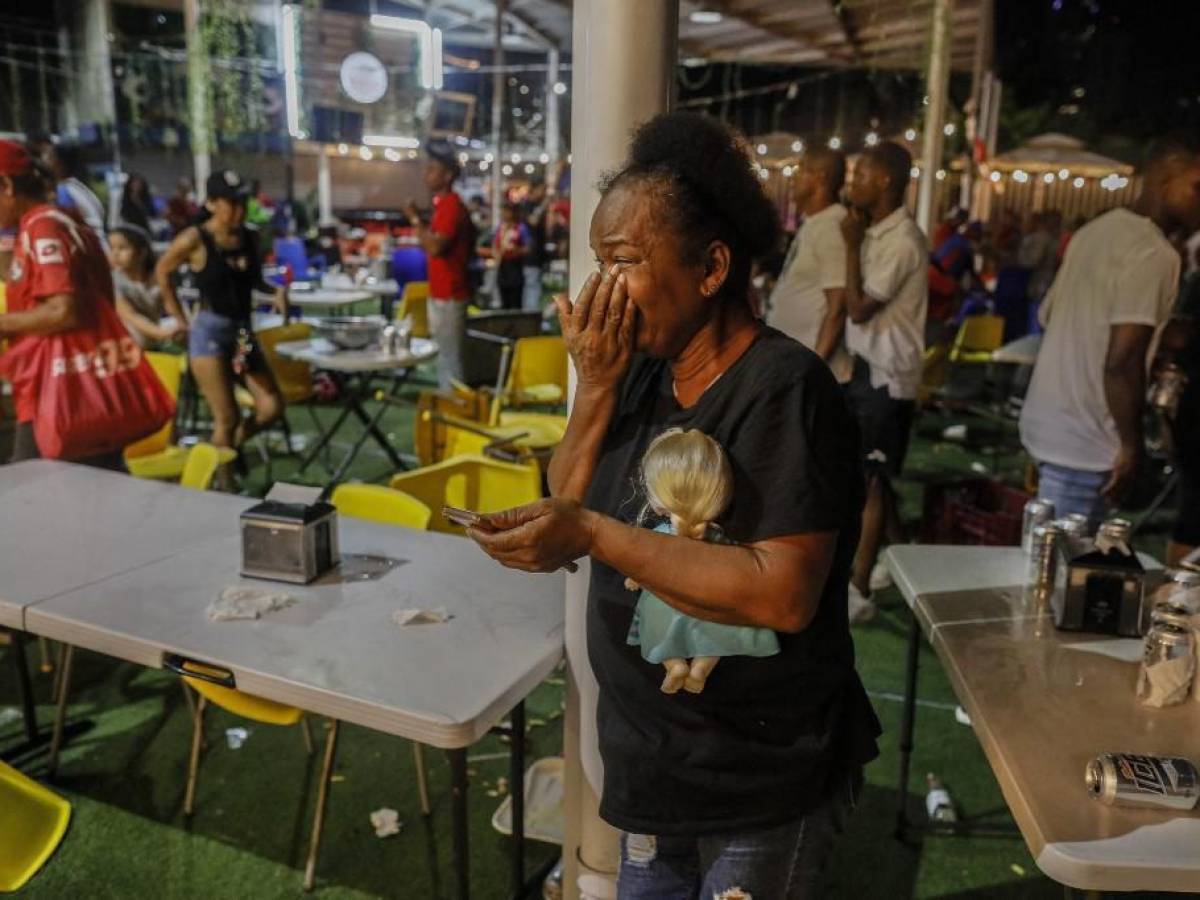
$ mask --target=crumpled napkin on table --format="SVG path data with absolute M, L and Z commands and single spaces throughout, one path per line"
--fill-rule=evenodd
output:
M 256 619 L 267 613 L 289 606 L 295 602 L 295 598 L 281 591 L 245 586 L 232 586 L 224 589 L 215 600 L 210 603 L 207 609 L 207 616 L 214 621 L 221 621 L 239 619 Z
M 391 619 L 394 624 L 401 625 L 443 624 L 453 618 L 443 606 L 430 609 L 424 609 L 414 608 L 398 610 L 392 613 Z

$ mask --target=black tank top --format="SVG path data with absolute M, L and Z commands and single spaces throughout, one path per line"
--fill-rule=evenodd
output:
M 228 249 L 219 247 L 210 232 L 202 226 L 196 226 L 206 251 L 205 266 L 195 274 L 195 283 L 199 293 L 202 308 L 240 322 L 249 322 L 253 308 L 252 289 L 262 281 L 256 233 L 243 227 L 239 247 Z

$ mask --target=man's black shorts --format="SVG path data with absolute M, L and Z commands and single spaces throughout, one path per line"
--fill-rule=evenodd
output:
M 846 399 L 860 426 L 864 454 L 868 467 L 877 466 L 892 476 L 899 475 L 907 452 L 915 410 L 915 401 L 891 398 L 886 387 L 871 387 L 868 363 L 856 356 L 852 378 L 843 387 Z

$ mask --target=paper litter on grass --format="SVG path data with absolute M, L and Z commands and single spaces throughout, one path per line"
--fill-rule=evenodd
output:
M 228 748 L 235 750 L 240 749 L 243 744 L 248 738 L 250 733 L 248 729 L 241 727 L 234 727 L 226 729 L 225 734 Z
M 370 813 L 370 822 L 375 831 L 376 836 L 382 838 L 400 833 L 402 825 L 398 818 L 398 813 L 395 809 L 387 808 L 382 808 Z
M 289 606 L 295 602 L 295 598 L 285 593 L 275 590 L 244 586 L 233 586 L 223 589 L 216 599 L 210 603 L 207 609 L 207 616 L 214 621 L 222 621 L 240 619 L 256 619 L 267 613 Z
M 448 621 L 453 617 L 442 606 L 430 609 L 424 609 L 414 608 L 398 610 L 392 613 L 391 619 L 393 623 L 401 626 L 431 624 L 441 624 Z

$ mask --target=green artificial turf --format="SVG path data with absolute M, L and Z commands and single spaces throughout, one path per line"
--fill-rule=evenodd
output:
M 282 898 L 299 896 L 321 751 L 308 758 L 298 729 L 255 725 L 210 708 L 194 816 L 188 821 L 181 815 L 191 724 L 180 685 L 173 675 L 78 651 L 68 719 L 91 726 L 68 743 L 53 786 L 72 801 L 73 820 L 62 846 L 21 895 L 31 898 Z M 894 840 L 898 747 L 908 613 L 894 588 L 879 595 L 881 610 L 875 620 L 854 630 L 859 670 L 884 726 L 880 758 L 869 766 L 860 807 L 833 860 L 829 896 L 839 898 L 1032 898 L 1062 896 L 1062 889 L 1040 874 L 1020 837 L 982 838 L 917 837 L 907 845 Z M 453 897 L 448 770 L 443 754 L 426 749 L 434 811 L 427 821 L 420 816 L 410 746 L 403 740 L 343 724 L 318 869 L 317 897 Z M 909 814 L 922 821 L 925 773 L 934 772 L 945 782 L 963 816 L 1011 824 L 1001 793 L 971 729 L 954 721 L 954 695 L 932 649 L 923 644 Z M 977 474 L 980 466 L 1018 483 L 1025 462 L 1010 428 L 934 412 L 919 419 L 905 480 L 898 486 L 909 521 L 919 515 L 921 483 L 939 478 Z M 491 828 L 499 779 L 507 775 L 507 745 L 490 736 L 470 751 L 472 896 L 483 900 L 508 896 L 508 842 Z M 538 688 L 528 701 L 528 760 L 560 752 L 562 681 L 557 675 Z M 11 663 L 0 660 L 0 750 L 21 742 Z M 382 482 L 392 469 L 385 456 L 368 444 L 352 470 L 352 477 Z M 400 447 L 411 446 L 412 413 L 404 408 L 387 411 L 380 425 Z M 385 806 L 397 809 L 405 826 L 397 837 L 376 838 L 368 820 L 371 811 Z M 298 476 L 294 460 L 277 454 L 272 460 L 272 477 L 320 483 L 326 476 L 319 465 Z M 50 677 L 38 674 L 39 716 L 45 728 L 51 723 Z M 268 479 L 252 453 L 244 489 L 261 494 Z M 946 424 L 969 422 L 966 444 L 940 438 Z M 557 855 L 553 846 L 530 843 L 530 867 Z M 239 749 L 229 749 L 224 730 L 244 726 L 251 734 Z M 288 416 L 296 433 L 311 432 L 311 420 L 303 410 L 290 410 Z M 38 777 L 44 769 L 44 756 L 35 754 L 19 762 L 23 770 Z M 1161 549 L 1161 527 L 1146 540 Z M 318 746 L 324 732 L 316 719 Z M 337 410 L 325 406 L 322 420 Z

